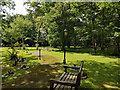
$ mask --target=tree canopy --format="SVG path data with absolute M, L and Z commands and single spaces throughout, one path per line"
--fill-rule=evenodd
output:
M 90 47 L 94 48 L 94 49 L 96 53 L 97 47 L 100 47 L 102 51 L 103 49 L 113 47 L 113 53 L 114 55 L 118 55 L 119 50 L 120 38 L 120 28 L 119 24 L 120 20 L 120 10 L 119 12 L 120 4 L 117 2 L 43 2 L 24 2 L 26 3 L 23 3 L 28 5 L 27 12 L 28 10 L 29 14 L 22 16 L 19 15 L 15 17 L 13 15 L 5 19 L 7 21 L 3 24 L 5 24 L 3 28 L 3 35 L 2 39 L 7 42 L 8 42 L 13 39 L 18 41 L 22 40 L 23 41 L 23 43 L 26 38 L 30 38 L 34 41 L 33 45 L 34 45 L 39 42 L 39 45 L 49 45 L 55 47 L 60 46 L 62 50 L 64 44 L 64 38 L 65 40 L 64 33 L 64 29 L 67 29 L 68 33 L 66 37 L 66 44 L 69 48 L 72 45 L 77 46 Z M 10 17 L 13 19 L 11 20 L 10 21 Z

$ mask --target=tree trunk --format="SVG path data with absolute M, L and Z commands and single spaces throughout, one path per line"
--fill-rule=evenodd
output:
M 23 36 L 24 38 L 23 31 L 22 33 L 22 48 L 25 49 L 24 46 L 24 41 Z
M 95 39 L 94 46 L 94 51 L 96 55 L 97 45 L 96 40 Z
M 66 42 L 67 47 L 70 48 L 70 42 L 68 42 L 70 41 Z
M 118 41 L 114 40 L 114 48 L 113 55 L 118 56 L 119 56 L 119 49 L 117 43 L 117 42 Z
M 103 43 L 103 38 L 104 40 L 103 35 L 103 28 L 101 31 L 101 40 L 100 44 L 101 50 L 102 52 L 104 50 Z
M 74 46 L 75 49 L 76 47 L 76 34 L 74 38 L 75 39 Z
M 68 45 L 68 48 L 70 48 L 70 45 Z

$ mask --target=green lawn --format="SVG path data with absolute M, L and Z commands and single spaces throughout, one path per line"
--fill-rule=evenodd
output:
M 26 61 L 28 62 L 22 62 L 18 64 L 20 65 L 13 67 L 12 65 L 14 62 L 14 60 L 9 60 L 9 58 L 7 58 L 8 52 L 7 53 L 8 47 L 3 47 L 5 48 L 0 48 L 0 49 L 2 53 L 2 58 L 1 56 L 2 60 L 2 75 L 8 71 L 9 70 L 13 70 L 15 73 L 14 77 L 13 75 L 8 76 L 10 77 L 8 78 L 2 78 L 2 82 L 4 83 L 8 83 L 12 81 L 12 80 L 17 78 L 30 72 L 35 66 L 41 62 L 41 61 L 38 60 L 38 57 L 37 57 L 32 54 L 29 54 L 36 51 L 35 47 L 31 47 L 27 48 L 29 49 L 28 53 L 26 53 L 26 50 L 16 50 L 19 52 L 18 55 L 18 56 L 26 58 Z M 19 69 L 22 65 L 23 67 L 23 65 L 30 66 L 30 69 L 26 70 L 18 70 L 18 67 Z M 11 49 L 8 50 L 11 51 Z
M 70 65 L 77 64 L 75 65 L 80 66 L 82 60 L 83 62 L 84 60 L 84 73 L 85 71 L 88 75 L 88 77 L 87 79 L 82 81 L 81 84 L 81 88 L 82 88 L 103 89 L 109 88 L 116 89 L 120 89 L 120 84 L 119 79 L 120 73 L 117 73 L 120 71 L 119 69 L 120 67 L 118 61 L 120 58 L 115 57 L 111 56 L 97 55 L 90 54 L 87 52 L 93 52 L 93 50 L 91 49 L 86 49 L 86 50 L 82 48 L 75 49 L 71 48 L 72 49 L 67 49 L 66 56 L 67 64 Z M 9 48 L 2 48 L 2 67 L 2 73 L 4 73 L 10 69 L 12 69 L 18 74 L 14 76 L 14 78 L 17 78 L 28 73 L 39 64 L 42 63 L 42 62 L 38 60 L 38 57 L 37 57 L 32 54 L 33 55 L 28 55 L 28 53 L 35 52 L 35 47 L 29 47 L 30 51 L 27 53 L 22 51 L 21 50 L 19 54 L 28 59 L 25 59 L 29 62 L 23 63 L 23 64 L 33 67 L 27 70 L 23 70 L 19 71 L 14 67 L 9 66 L 13 63 L 13 61 L 5 60 L 6 50 Z M 44 54 L 48 56 L 43 56 L 42 58 L 45 63 L 50 64 L 56 61 L 54 60 L 58 60 L 57 61 L 62 63 L 63 59 L 63 51 L 60 50 L 56 48 L 49 48 L 49 50 L 43 50 L 42 53 L 43 54 Z M 13 78 L 11 75 L 9 78 L 3 79 L 3 83 L 4 82 L 12 81 Z M 43 49 L 45 49 L 47 48 L 41 47 Z M 62 70 L 61 72 L 63 72 Z
M 81 88 L 95 88 L 93 89 L 100 88 L 98 89 L 109 88 L 120 89 L 120 85 L 119 78 L 120 73 L 117 73 L 120 71 L 119 69 L 120 67 L 118 61 L 120 58 L 118 58 L 111 56 L 94 55 L 87 53 L 86 54 L 84 49 L 79 49 L 79 48 L 75 50 L 75 49 L 68 50 L 66 53 L 67 64 L 70 65 L 77 64 L 75 65 L 80 66 L 81 61 L 84 61 L 84 72 L 86 72 L 87 73 L 89 78 L 85 80 L 82 81 Z M 54 48 L 54 50 L 45 51 L 42 53 L 53 56 L 60 59 L 62 62 L 63 60 L 63 52 L 58 49 Z M 91 50 L 90 50 L 91 52 L 93 51 Z

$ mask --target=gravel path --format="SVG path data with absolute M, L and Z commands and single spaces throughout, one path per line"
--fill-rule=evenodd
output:
M 39 51 L 37 51 L 35 52 L 32 53 L 36 56 L 39 56 Z M 44 54 L 41 54 L 42 57 Z
M 53 56 L 42 54 L 41 55 L 43 62 L 42 60 L 41 64 L 50 64 L 48 65 L 55 64 L 60 64 L 60 59 L 57 58 Z M 35 52 L 32 53 L 36 56 L 39 56 L 39 51 L 37 51 Z

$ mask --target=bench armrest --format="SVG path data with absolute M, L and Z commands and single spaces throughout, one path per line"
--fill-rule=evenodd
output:
M 62 67 L 67 68 L 75 69 L 79 70 L 81 68 L 79 67 L 71 66 L 65 65 Z
M 76 84 L 72 82 L 63 81 L 52 79 L 50 79 L 50 81 L 53 85 L 54 83 L 58 84 L 70 86 L 76 86 Z

